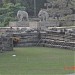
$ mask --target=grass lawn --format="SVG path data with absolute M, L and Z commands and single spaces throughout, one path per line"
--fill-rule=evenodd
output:
M 14 48 L 14 51 L 7 52 L 1 53 L 0 54 L 0 75 L 64 75 L 72 73 L 74 73 L 74 70 L 64 69 L 65 67 L 69 67 L 74 66 L 74 54 L 75 52 L 70 50 L 59 49 L 55 48 L 51 48 L 37 47 L 29 47 L 24 48 Z M 14 54 L 17 56 L 15 57 L 11 56 Z

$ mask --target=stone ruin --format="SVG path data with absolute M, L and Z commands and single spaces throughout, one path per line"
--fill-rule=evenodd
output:
M 63 28 L 58 27 L 60 28 L 55 27 L 57 28 L 53 27 L 51 27 L 51 29 L 43 30 L 45 31 L 37 30 L 33 30 L 29 29 L 31 30 L 26 30 L 25 32 L 21 33 L 22 32 L 14 33 L 13 33 L 9 31 L 8 35 L 4 34 L 0 36 L 0 52 L 1 50 L 4 51 L 12 51 L 14 46 L 17 47 L 36 47 L 34 46 L 38 47 L 36 46 L 41 47 L 50 47 L 51 49 L 51 47 L 55 48 L 53 47 L 58 48 L 63 48 L 73 50 L 75 50 L 75 30 L 73 30 L 69 32 L 68 29 L 63 27 Z M 15 38 L 14 37 L 18 39 L 19 39 L 17 43 L 13 43 L 13 39 L 11 38 Z
M 49 15 L 45 10 L 41 9 L 38 14 L 38 18 L 40 18 L 38 20 L 40 21 L 29 21 L 28 14 L 26 11 L 21 11 L 20 9 L 17 13 L 17 17 L 18 21 L 10 22 L 9 21 L 9 26 L 12 27 L 26 27 L 37 28 L 42 30 L 47 28 L 50 27 L 55 27 L 59 26 L 59 21 L 55 20 L 49 20 Z M 35 22 L 37 22 L 37 26 L 36 24 L 33 25 L 31 24 Z
M 0 37 L 0 52 L 5 51 L 13 51 L 13 39 L 8 35 L 2 34 Z
M 56 31 L 56 29 L 51 29 L 53 30 L 50 30 L 46 31 L 48 30 L 44 31 L 37 30 L 35 31 L 36 30 L 32 31 L 33 30 L 23 33 L 16 34 L 18 33 L 14 34 L 13 35 L 13 36 L 18 37 L 20 37 L 20 41 L 14 46 L 16 47 L 38 47 L 36 46 L 41 47 L 48 47 L 52 48 L 50 47 L 55 48 L 62 48 L 66 49 L 75 50 L 75 34 L 70 33 L 70 31 L 67 35 L 66 32 L 64 29 L 60 29 L 60 31 Z
M 59 21 L 54 19 L 55 20 L 51 19 L 53 20 L 50 20 L 49 15 L 46 10 L 41 9 L 38 14 L 38 21 L 33 20 L 35 21 L 29 21 L 28 14 L 26 11 L 21 11 L 20 9 L 17 13 L 17 17 L 18 21 L 10 22 L 9 21 L 9 26 L 12 27 L 29 27 L 37 29 L 39 29 L 43 30 L 48 28 L 49 27 L 55 27 L 59 26 Z
M 44 30 L 47 29 L 48 27 L 61 27 L 61 26 L 74 25 L 75 20 L 74 20 L 74 15 L 70 15 L 69 17 L 72 17 L 72 19 L 67 18 L 67 19 L 64 19 L 64 17 L 62 17 L 55 14 L 54 12 L 53 17 L 50 16 L 50 14 L 48 13 L 48 11 L 46 11 L 45 9 L 41 9 L 38 14 L 38 21 L 36 21 L 34 20 L 34 21 L 32 21 L 31 20 L 29 22 L 28 13 L 26 11 L 22 11 L 20 10 L 17 12 L 17 19 L 18 19 L 18 21 L 14 21 L 14 22 L 9 22 L 9 25 L 10 27 L 31 27 L 31 28 L 41 29 L 41 30 Z M 57 16 L 60 18 L 58 19 Z M 54 18 L 53 18 L 54 17 Z

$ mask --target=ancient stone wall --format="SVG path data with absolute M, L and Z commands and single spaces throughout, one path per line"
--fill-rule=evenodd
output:
M 41 40 L 40 45 L 42 46 L 51 47 L 55 48 L 53 47 L 58 48 L 63 48 L 68 49 L 75 50 L 75 38 L 74 40 L 75 36 L 75 35 L 67 35 L 69 36 L 65 35 L 67 34 L 54 32 L 51 32 L 47 33 L 43 33 L 41 36 Z
M 23 33 L 19 34 L 13 34 L 13 37 L 14 35 L 17 39 L 17 37 L 20 38 L 19 42 L 14 46 L 19 47 L 23 47 L 36 46 L 36 45 L 38 41 L 38 37 L 37 33 Z
M 0 37 L 0 50 L 5 51 L 12 51 L 13 49 L 13 42 L 12 38 L 8 37 Z
M 47 32 L 44 33 L 43 31 L 42 34 L 41 32 L 39 36 L 39 33 L 27 33 L 21 34 L 17 34 L 14 36 L 19 37 L 20 35 L 20 40 L 16 46 L 17 47 L 26 47 L 39 46 L 47 47 L 51 47 L 55 48 L 53 47 L 58 48 L 63 48 L 68 49 L 75 50 L 75 41 L 74 43 L 75 39 L 71 39 L 75 37 L 75 36 L 69 36 L 71 35 L 68 36 L 62 33 L 58 33 L 54 32 L 53 33 L 51 32 L 47 33 Z

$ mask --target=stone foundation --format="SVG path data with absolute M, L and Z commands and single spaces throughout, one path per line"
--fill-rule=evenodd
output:
M 49 27 L 58 27 L 59 25 L 59 23 L 56 19 L 55 21 L 53 20 L 49 21 L 44 21 L 38 22 L 38 28 L 45 29 Z
M 9 27 L 29 27 L 29 22 L 27 21 L 23 21 L 21 22 L 17 21 L 19 22 L 14 21 L 16 22 L 9 22 Z

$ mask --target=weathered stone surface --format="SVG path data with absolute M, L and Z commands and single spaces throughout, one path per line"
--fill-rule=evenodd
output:
M 19 21 L 17 22 L 9 22 L 9 26 L 12 27 L 29 27 L 29 22 L 27 21 Z
M 37 29 L 38 27 L 38 22 L 36 21 L 31 21 L 33 22 L 29 22 L 29 26 L 30 28 L 34 28 Z
M 52 20 L 50 21 L 42 21 L 38 23 L 38 27 L 42 29 L 45 29 L 49 27 L 55 27 L 59 26 L 59 21 L 55 20 L 56 21 Z
M 0 50 L 5 51 L 12 51 L 13 49 L 13 42 L 12 38 L 3 36 L 4 37 L 0 37 Z

